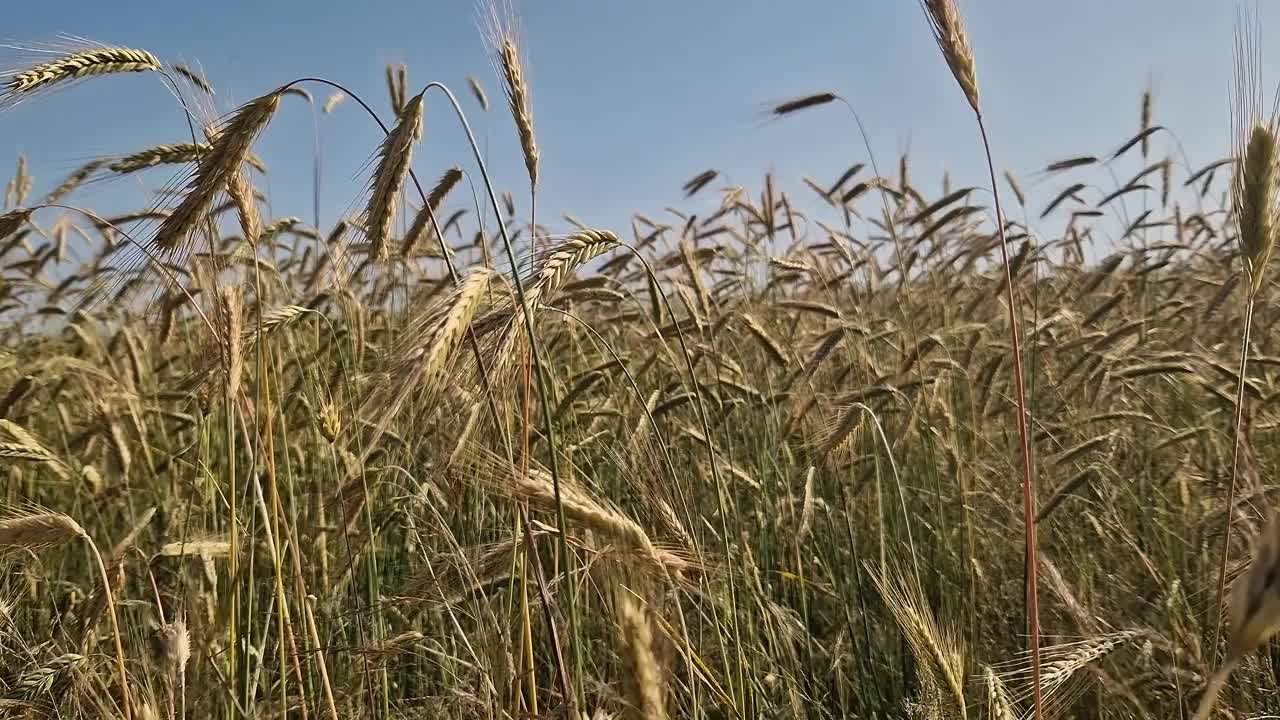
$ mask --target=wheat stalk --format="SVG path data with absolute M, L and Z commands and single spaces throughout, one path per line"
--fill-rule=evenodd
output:
M 1247 24 L 1241 24 L 1236 33 L 1232 120 L 1238 162 L 1231 195 L 1240 250 L 1248 283 L 1236 385 L 1231 472 L 1227 498 L 1227 514 L 1217 583 L 1216 608 L 1222 607 L 1234 514 L 1233 510 L 1238 476 L 1241 445 L 1247 441 L 1244 430 L 1244 410 L 1251 329 L 1256 300 L 1262 288 L 1265 269 L 1273 250 L 1280 225 L 1280 204 L 1276 185 L 1280 178 L 1280 149 L 1277 145 L 1280 128 L 1280 118 L 1274 114 L 1264 122 L 1259 109 L 1263 104 L 1260 73 L 1260 53 L 1255 46 L 1254 30 Z M 1216 658 L 1221 628 L 1220 612 L 1215 625 L 1213 652 Z
M 1009 329 L 1022 473 L 1023 513 L 1027 585 L 1026 599 L 1034 689 L 1033 712 L 1036 720 L 1045 718 L 1040 689 L 1040 634 L 1037 571 L 1036 489 L 1029 429 L 1032 419 L 1028 404 L 1023 366 L 1020 316 L 1014 282 L 1015 274 L 1008 254 L 1005 224 L 991 150 L 980 102 L 975 60 L 965 27 L 955 0 L 920 0 L 932 30 L 935 41 L 953 75 L 974 112 L 987 161 L 990 182 L 995 203 L 996 234 L 1004 273 L 1004 293 L 1008 309 Z

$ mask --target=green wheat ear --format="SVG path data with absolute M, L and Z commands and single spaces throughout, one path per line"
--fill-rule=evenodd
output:
M 1266 267 L 1274 248 L 1276 236 L 1277 162 L 1276 134 L 1274 128 L 1261 122 L 1255 122 L 1246 142 L 1239 164 L 1233 188 L 1233 203 L 1237 221 L 1238 239 L 1245 268 L 1250 284 L 1250 294 L 1258 293 L 1263 281 Z

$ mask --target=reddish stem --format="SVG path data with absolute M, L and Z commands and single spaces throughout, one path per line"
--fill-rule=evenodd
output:
M 1029 410 L 1027 406 L 1022 358 L 1021 335 L 1012 273 L 1006 242 L 1003 217 L 988 137 L 981 112 L 975 112 L 987 160 L 995 206 L 1000 252 L 1004 269 L 1010 326 L 1013 361 L 1013 377 L 1018 415 L 1018 430 L 1022 460 L 1023 502 L 1026 554 L 1027 595 L 1026 604 L 1029 625 L 1034 714 L 1036 720 L 1043 720 L 1041 684 L 1040 630 L 1038 615 L 1037 572 L 1037 530 L 1035 516 L 1036 499 L 1028 425 Z

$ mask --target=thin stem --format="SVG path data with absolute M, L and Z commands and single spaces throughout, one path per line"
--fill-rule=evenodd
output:
M 1026 397 L 1022 358 L 1021 337 L 1014 285 L 1004 228 L 1004 220 L 988 136 L 981 112 L 975 112 L 987 162 L 994 199 L 999 246 L 1005 277 L 1006 297 L 1009 315 L 1013 372 L 1018 418 L 1018 427 L 1022 464 L 1024 525 L 1026 551 L 1027 610 L 1029 625 L 1034 717 L 1038 720 L 1044 718 L 1040 680 L 1041 674 L 1040 637 L 1037 584 L 1037 529 L 1035 515 L 1036 498 L 1028 426 L 1029 414 Z
M 1255 294 L 1251 290 L 1247 302 L 1239 365 L 1238 383 L 1234 417 L 1233 446 L 1230 480 L 1226 508 L 1226 523 L 1220 559 L 1215 606 L 1213 610 L 1216 614 L 1214 639 L 1212 647 L 1213 657 L 1216 662 L 1221 632 L 1223 602 L 1231 536 L 1234 522 L 1234 506 L 1238 472 L 1240 449 L 1242 442 L 1244 396 L 1248 354 L 1255 303 Z
M 111 585 L 110 578 L 100 553 L 96 545 L 88 535 L 84 533 L 83 538 L 88 544 L 92 552 L 102 578 L 104 597 L 107 605 L 112 628 L 116 654 L 116 661 L 121 689 L 125 720 L 132 720 L 132 706 L 125 664 L 125 657 Z

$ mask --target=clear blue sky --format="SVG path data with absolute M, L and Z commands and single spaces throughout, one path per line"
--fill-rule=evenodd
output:
M 562 230 L 561 211 L 624 233 L 629 212 L 659 213 L 664 205 L 682 205 L 680 184 L 704 168 L 719 168 L 729 180 L 757 191 L 767 170 L 808 209 L 820 204 L 799 182 L 807 174 L 826 182 L 866 155 L 849 118 L 834 106 L 768 124 L 759 117 L 770 102 L 825 89 L 841 93 L 860 110 L 881 163 L 893 168 L 898 152 L 910 148 L 915 182 L 936 193 L 943 169 L 950 169 L 957 184 L 986 185 L 971 113 L 938 54 L 916 0 L 586 2 L 517 0 L 529 63 L 536 130 L 542 153 L 541 221 Z M 1034 171 L 1063 156 L 1106 153 L 1137 131 L 1139 95 L 1150 81 L 1155 90 L 1155 121 L 1176 131 L 1194 167 L 1225 155 L 1228 145 L 1228 86 L 1236 5 L 1227 1 L 970 0 L 963 2 L 999 167 L 1010 167 L 1032 185 Z M 369 4 L 323 0 L 223 0 L 216 5 L 149 0 L 120 3 L 68 0 L 31 4 L 5 21 L 8 39 L 19 42 L 52 40 L 59 32 L 149 49 L 165 60 L 199 63 L 218 90 L 223 111 L 297 76 L 318 75 L 347 84 L 385 114 L 384 63 L 406 61 L 414 85 L 437 79 L 453 87 L 471 114 L 503 188 L 524 188 L 518 145 L 477 26 L 477 7 L 471 0 L 384 0 Z M 100 153 L 123 153 L 185 137 L 176 103 L 151 76 L 128 76 L 83 83 L 0 114 L 0 168 L 26 151 L 40 190 L 49 188 L 83 160 Z M 269 186 L 275 214 L 310 217 L 311 118 L 301 103 L 289 98 L 257 148 L 273 170 Z M 322 121 L 326 163 L 323 215 L 327 226 L 360 195 L 357 173 L 380 141 L 374 126 L 349 101 Z M 414 165 L 427 184 L 453 163 L 472 169 L 454 121 L 438 98 L 429 102 L 424 139 Z M 76 200 L 90 206 L 139 207 L 144 185 L 128 182 L 95 188 Z M 480 78 L 495 106 L 486 116 L 471 100 L 464 79 L 470 72 Z M 1280 37 L 1280 16 L 1271 19 L 1263 7 L 1263 48 Z M 1280 68 L 1268 62 L 1263 81 L 1280 81 Z M 1170 136 L 1156 136 L 1158 154 L 1171 147 Z M 168 178 L 152 174 L 145 187 L 157 187 Z M 1055 179 L 1039 187 L 1040 196 L 1053 194 Z M 311 87 L 321 101 L 328 91 Z

